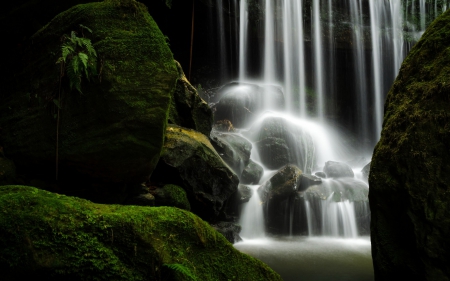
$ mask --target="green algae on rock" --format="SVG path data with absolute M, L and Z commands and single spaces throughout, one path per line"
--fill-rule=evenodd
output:
M 416 45 L 412 49 L 403 63 L 397 78 L 387 97 L 383 127 L 381 138 L 375 148 L 370 168 L 369 183 L 369 198 L 371 213 L 371 235 L 375 280 L 397 280 L 401 279 L 420 280 L 450 280 L 450 222 L 450 152 L 449 148 L 450 140 L 450 47 L 450 12 L 448 11 L 433 22 Z
M 151 181 L 167 184 L 175 184 L 182 187 L 186 190 L 191 206 L 192 211 L 203 219 L 211 222 L 215 222 L 219 216 L 224 214 L 224 204 L 237 189 L 239 180 L 237 176 L 225 162 L 220 157 L 214 149 L 209 140 L 205 135 L 193 130 L 172 125 L 168 125 L 166 132 L 166 138 L 160 160 L 151 178 Z
M 0 235 L 0 269 L 2 273 L 2 280 L 25 280 L 29 278 L 47 280 L 211 280 L 282 280 L 279 276 L 263 263 L 237 250 L 220 234 L 202 220 L 190 212 L 171 207 L 147 207 L 95 204 L 87 200 L 57 194 L 25 186 L 1 186 L 0 191 Z
M 67 81 L 63 78 L 60 125 L 59 130 L 59 183 L 90 182 L 97 186 L 105 183 L 109 187 L 96 190 L 98 194 L 114 191 L 113 184 L 118 184 L 120 190 L 124 183 L 137 184 L 145 181 L 151 174 L 158 161 L 163 142 L 171 95 L 174 90 L 178 74 L 172 55 L 165 38 L 143 4 L 130 0 L 107 0 L 102 2 L 78 5 L 60 14 L 33 36 L 28 55 L 28 66 L 22 74 L 23 85 L 3 107 L 0 122 L 3 129 L 2 141 L 9 158 L 15 162 L 18 170 L 32 173 L 31 177 L 50 179 L 55 177 L 55 165 L 56 121 L 53 115 L 55 108 L 52 101 L 57 95 L 60 81 L 59 68 L 55 63 L 60 54 L 60 37 L 78 29 L 80 24 L 89 27 L 94 33 L 84 35 L 89 36 L 98 54 L 99 74 L 96 82 L 81 81 L 82 94 L 69 90 Z M 97 195 L 90 194 L 89 198 L 101 201 Z

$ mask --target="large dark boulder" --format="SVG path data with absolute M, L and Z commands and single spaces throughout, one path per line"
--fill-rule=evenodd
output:
M 46 26 L 34 35 L 26 53 L 27 68 L 18 76 L 22 82 L 10 98 L 1 103 L 0 125 L 3 129 L 1 139 L 7 155 L 16 165 L 18 174 L 24 175 L 28 179 L 51 181 L 58 177 L 56 190 L 92 199 L 96 201 L 120 203 L 128 196 L 127 188 L 146 181 L 157 164 L 163 143 L 171 94 L 174 90 L 178 74 L 172 55 L 164 37 L 144 5 L 132 0 L 107 0 L 102 2 L 78 5 L 58 15 Z M 60 65 L 55 63 L 61 55 L 61 36 L 76 31 L 79 37 L 85 36 L 91 39 L 98 56 L 98 76 L 93 76 L 91 82 L 84 79 L 80 82 L 83 95 L 74 90 L 70 91 L 67 75 L 60 80 Z M 80 24 L 89 27 L 93 32 L 80 31 Z M 57 104 L 61 107 L 58 118 Z M 56 175 L 56 163 L 59 169 Z
M 266 114 L 256 122 L 251 127 L 246 134 L 254 143 L 257 147 L 260 158 L 263 165 L 270 169 L 278 169 L 287 164 L 293 164 L 297 166 L 306 173 L 310 174 L 314 165 L 315 157 L 315 148 L 313 139 L 307 129 L 296 123 L 282 116 L 278 116 L 273 114 Z
M 262 112 L 265 110 L 282 110 L 284 107 L 284 96 L 281 88 L 271 85 L 261 85 L 246 83 L 233 82 L 222 87 L 219 91 L 218 95 L 220 98 L 218 102 L 214 105 L 214 118 L 216 121 L 225 119 L 230 120 L 235 127 L 241 128 L 246 126 Z
M 169 114 L 169 122 L 184 127 L 193 129 L 209 136 L 212 128 L 213 121 L 213 117 L 211 109 L 207 103 L 200 97 L 197 91 L 190 83 L 187 79 L 180 64 L 176 62 L 178 73 L 178 78 L 175 91 L 173 93 Z
M 264 172 L 264 170 L 261 166 L 250 159 L 248 164 L 244 169 L 242 173 L 240 178 L 240 182 L 243 184 L 258 184 Z
M 1 186 L 0 191 L 0 233 L 0 268 L 3 280 L 163 280 L 244 280 L 281 280 L 280 276 L 260 261 L 238 251 L 220 234 L 207 223 L 190 212 L 171 207 L 146 207 L 98 204 L 74 197 L 65 196 L 25 186 Z
M 450 37 L 450 12 L 448 11 L 433 22 L 416 45 L 412 49 L 403 63 L 396 79 L 387 96 L 381 139 L 375 147 L 370 168 L 369 183 L 370 188 L 369 197 L 371 213 L 371 237 L 375 280 L 450 280 L 450 167 L 449 163 L 450 155 L 450 57 L 449 53 Z
M 209 140 L 206 136 L 196 131 L 172 125 L 169 125 L 166 131 L 166 138 L 165 142 L 158 165 L 151 178 L 151 182 L 157 182 L 167 184 L 175 184 L 185 189 L 193 212 L 209 222 L 214 222 L 223 216 L 225 203 L 237 190 L 239 181 L 237 176 L 221 158 L 214 149 Z
M 210 135 L 211 143 L 215 149 L 224 161 L 232 168 L 235 173 L 239 176 L 241 175 L 244 169 L 249 163 L 252 146 L 250 142 L 241 136 L 231 133 L 225 133 L 213 130 Z
M 0 145 L 0 185 L 12 184 L 15 183 L 16 173 L 16 171 L 14 163 L 10 160 L 5 157 L 3 151 L 3 149 Z

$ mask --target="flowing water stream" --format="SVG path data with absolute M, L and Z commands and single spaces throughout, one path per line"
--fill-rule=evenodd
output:
M 263 168 L 264 174 L 259 181 L 248 185 L 253 194 L 247 203 L 243 203 L 240 218 L 242 242 L 235 244 L 236 248 L 262 260 L 282 275 L 284 280 L 373 280 L 369 232 L 370 213 L 367 196 L 368 192 L 367 175 L 363 175 L 362 168 L 370 162 L 371 154 L 381 132 L 384 100 L 408 51 L 418 40 L 432 20 L 447 9 L 448 0 L 345 0 L 341 1 L 321 0 L 241 0 L 233 0 L 239 24 L 236 47 L 238 75 L 235 82 L 225 86 L 215 102 L 234 106 L 225 117 L 231 121 L 237 129 L 233 134 L 252 142 L 251 160 Z M 277 222 L 267 223 L 274 208 L 260 197 L 260 189 L 281 168 L 275 163 L 279 161 L 297 165 L 306 175 L 322 175 L 321 183 L 304 190 L 296 190 L 294 195 L 277 203 Z M 328 160 L 343 163 L 354 170 L 349 176 L 327 176 L 325 172 Z M 229 62 L 230 54 L 220 54 Z M 220 31 L 223 38 L 223 24 L 219 24 Z M 279 156 L 288 151 L 287 155 Z

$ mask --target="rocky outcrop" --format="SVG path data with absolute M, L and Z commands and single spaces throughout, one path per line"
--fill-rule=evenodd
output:
M 200 97 L 197 91 L 190 83 L 187 79 L 180 64 L 176 61 L 178 73 L 178 78 L 175 91 L 173 92 L 171 105 L 169 112 L 169 122 L 184 127 L 196 130 L 208 136 L 211 132 L 213 121 L 213 117 L 211 109 L 207 103 Z
M 16 177 L 15 166 L 13 162 L 5 157 L 3 151 L 3 149 L 0 145 L 0 185 L 13 184 L 15 180 Z
M 191 206 L 191 210 L 202 218 L 210 222 L 214 222 L 224 215 L 224 204 L 237 190 L 239 181 L 237 176 L 221 158 L 214 149 L 209 140 L 205 135 L 190 129 L 169 125 L 166 131 L 166 140 L 161 155 L 160 161 L 151 178 L 151 182 L 159 182 L 165 184 L 175 184 L 182 187 L 186 190 Z
M 19 186 L 1 186 L 0 191 L 0 233 L 0 269 L 4 280 L 117 280 L 235 280 L 237 276 L 241 280 L 281 280 L 280 276 L 260 261 L 238 251 L 220 234 L 207 223 L 191 213 L 177 208 L 169 207 L 150 208 L 146 207 L 97 204 L 81 199 L 48 192 L 31 187 Z
M 102 2 L 78 5 L 58 15 L 46 26 L 34 35 L 26 55 L 27 67 L 19 76 L 23 83 L 9 100 L 2 101 L 0 123 L 3 129 L 1 141 L 9 158 L 15 162 L 18 174 L 26 174 L 27 179 L 56 180 L 55 166 L 57 161 L 57 192 L 68 192 L 97 201 L 119 203 L 129 196 L 127 189 L 147 180 L 157 164 L 162 147 L 170 100 L 178 75 L 172 54 L 163 36 L 144 5 L 132 0 L 107 0 Z M 70 88 L 67 76 L 60 78 L 60 65 L 55 63 L 61 55 L 61 36 L 76 31 L 79 37 L 85 36 L 91 40 L 98 56 L 98 76 L 92 76 L 90 82 L 82 78 L 81 83 L 82 94 Z M 92 33 L 80 31 L 80 24 L 91 29 Z
M 450 59 L 448 46 L 450 45 L 450 12 L 447 11 L 432 23 L 420 40 L 412 49 L 403 63 L 397 78 L 387 96 L 383 126 L 380 140 L 375 147 L 370 168 L 369 183 L 370 187 L 369 198 L 371 213 L 371 238 L 375 280 L 396 280 L 400 279 L 419 280 L 450 280 L 450 173 L 449 161 L 450 157 L 450 95 Z

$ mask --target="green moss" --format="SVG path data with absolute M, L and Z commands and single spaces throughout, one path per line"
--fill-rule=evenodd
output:
M 99 181 L 108 182 L 128 182 L 139 183 L 146 180 L 157 163 L 163 143 L 171 95 L 175 88 L 177 71 L 172 54 L 163 35 L 143 4 L 130 0 L 107 1 L 78 5 L 58 15 L 31 38 L 33 42 L 27 54 L 28 66 L 21 75 L 22 84 L 11 100 L 3 103 L 0 124 L 3 129 L 3 144 L 19 169 L 31 171 L 40 177 L 54 178 L 56 133 L 55 108 L 52 101 L 59 91 L 59 68 L 55 63 L 60 54 L 60 39 L 62 35 L 78 29 L 79 24 L 89 27 L 94 33 L 84 35 L 91 40 L 98 54 L 98 70 L 100 74 L 93 82 L 83 80 L 81 84 L 82 95 L 69 89 L 67 81 L 63 76 L 62 101 L 59 136 L 59 160 L 62 170 L 67 171 L 66 179 L 78 178 L 82 174 Z
M 172 266 L 163 266 L 178 264 L 198 280 L 281 280 L 279 276 L 259 261 L 239 252 L 220 234 L 203 221 L 191 213 L 170 207 L 145 207 L 95 204 L 83 199 L 64 196 L 24 186 L 1 186 L 0 191 L 0 235 L 0 268 L 2 272 L 3 280 L 19 280 L 23 278 L 41 278 L 48 280 L 190 280 L 174 271 Z
M 369 178 L 370 189 L 369 196 L 372 218 L 371 233 L 375 275 L 382 279 L 397 276 L 404 278 L 430 280 L 450 280 L 450 267 L 449 246 L 447 242 L 450 231 L 450 168 L 448 161 L 450 154 L 448 147 L 450 140 L 450 48 L 450 12 L 446 12 L 432 23 L 420 40 L 413 48 L 403 63 L 397 78 L 387 97 L 383 127 L 381 138 L 374 151 Z
M 170 184 L 166 185 L 162 188 L 164 192 L 171 204 L 169 205 L 176 207 L 190 211 L 190 204 L 187 198 L 186 193 L 183 188 L 180 187 L 176 185 Z

